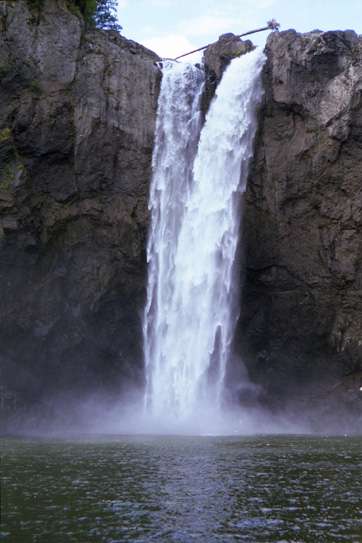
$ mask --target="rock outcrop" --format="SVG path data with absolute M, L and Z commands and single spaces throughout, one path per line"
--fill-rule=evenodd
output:
M 0 1 L 0 347 L 0 383 L 18 396 L 21 403 L 69 391 L 114 391 L 117 395 L 130 379 L 142 382 L 141 313 L 144 299 L 148 185 L 150 173 L 155 118 L 160 77 L 156 54 L 112 31 L 87 30 L 81 17 L 71 11 L 64 0 L 46 0 L 41 13 L 30 10 L 26 1 Z
M 225 69 L 231 61 L 233 59 L 249 52 L 255 47 L 250 40 L 242 40 L 233 33 L 228 33 L 220 36 L 218 40 L 207 47 L 204 52 L 203 57 L 203 62 L 205 69 L 205 86 L 202 99 L 202 110 L 206 114 L 219 82 Z
M 265 100 L 260 116 L 260 125 L 246 199 L 244 229 L 246 278 L 244 284 L 241 325 L 239 339 L 252 379 L 263 384 L 270 398 L 283 401 L 316 384 L 327 393 L 347 375 L 361 371 L 362 351 L 362 186 L 362 40 L 352 31 L 298 33 L 291 31 L 270 34 L 266 47 L 267 61 L 264 74 Z M 361 395 L 356 384 L 352 403 Z
M 66 0 L 45 0 L 42 12 L 31 11 L 26 0 L 1 0 L 0 9 L 0 401 L 25 404 L 56 395 L 106 391 L 117 395 L 131 383 L 142 383 L 143 373 L 141 319 L 146 283 L 146 235 L 148 219 L 147 201 L 160 74 L 155 53 L 112 32 L 86 29 L 80 16 L 69 10 Z M 265 95 L 246 197 L 243 230 L 245 272 L 241 316 L 235 347 L 247 364 L 252 381 L 263 385 L 265 401 L 275 405 L 306 390 L 323 391 L 343 389 L 344 376 L 351 373 L 348 397 L 354 405 L 362 354 L 362 190 L 360 180 L 362 168 L 362 41 L 352 31 L 299 34 L 291 31 L 271 34 L 266 46 Z M 232 57 L 248 51 L 253 44 L 225 36 L 205 54 L 208 78 L 204 103 L 205 111 L 225 66 Z

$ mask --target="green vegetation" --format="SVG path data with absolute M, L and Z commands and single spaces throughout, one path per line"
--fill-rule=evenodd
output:
M 25 167 L 19 154 L 13 139 L 12 131 L 10 127 L 5 127 L 0 130 L 0 191 L 5 192 L 11 192 L 14 187 L 16 187 L 22 177 L 25 173 Z
M 0 144 L 4 142 L 9 140 L 11 137 L 11 129 L 7 127 L 1 130 L 0 131 Z
M 98 28 L 109 30 L 115 30 L 120 32 L 122 28 L 117 21 L 117 0 L 97 0 L 96 10 L 94 16 L 95 23 Z
M 79 11 L 82 15 L 84 19 L 88 24 L 92 24 L 94 16 L 97 6 L 97 0 L 69 0 L 68 3 L 70 7 L 75 6 Z
M 98 28 L 108 30 L 114 30 L 119 31 L 123 28 L 117 23 L 117 6 L 118 0 L 68 0 L 72 3 L 76 5 L 86 22 L 94 25 Z
M 101 29 L 121 31 L 122 27 L 118 24 L 117 17 L 117 6 L 118 0 L 68 0 L 69 9 L 74 13 L 82 16 L 87 24 Z M 40 11 L 44 5 L 44 0 L 27 0 L 28 4 L 32 10 Z
M 13 172 L 10 166 L 6 165 L 3 170 L 0 179 L 0 190 L 6 192 L 8 192 L 11 188 L 13 176 Z
M 31 80 L 28 84 L 29 89 L 32 93 L 36 95 L 40 95 L 42 91 L 41 88 L 40 83 L 36 80 Z
M 0 67 L 0 80 L 5 78 L 11 71 L 11 67 L 7 64 L 1 64 Z
M 14 162 L 9 164 L 6 164 L 2 170 L 0 178 L 0 191 L 8 192 L 16 186 L 25 171 L 24 165 L 20 162 Z
M 45 0 L 27 0 L 28 4 L 32 10 L 33 9 L 39 10 L 43 7 L 44 1 Z

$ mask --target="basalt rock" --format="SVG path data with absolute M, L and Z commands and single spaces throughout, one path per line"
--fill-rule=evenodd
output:
M 203 57 L 203 61 L 205 69 L 205 87 L 202 99 L 202 109 L 205 114 L 215 93 L 218 84 L 222 77 L 224 71 L 232 59 L 247 53 L 254 49 L 254 46 L 250 40 L 242 40 L 232 33 L 228 33 L 220 36 L 216 42 L 209 45 L 205 50 Z
M 242 315 L 238 339 L 253 380 L 263 384 L 269 398 L 281 402 L 309 388 L 317 387 L 316 396 L 323 400 L 349 374 L 360 375 L 362 355 L 362 190 L 361 183 L 362 161 L 362 39 L 351 31 L 299 33 L 288 31 L 270 34 L 266 47 L 267 61 L 264 73 L 265 99 L 260 115 L 260 122 L 247 192 L 243 226 L 246 251 L 244 256 L 246 271 L 242 302 Z M 362 396 L 356 383 L 354 390 L 360 405 Z
M 1 384 L 22 403 L 68 391 L 112 391 L 117 394 L 131 380 L 142 381 L 141 315 L 145 285 L 145 245 L 148 213 L 147 204 L 155 119 L 160 76 L 155 53 L 111 31 L 87 30 L 81 17 L 70 11 L 66 2 L 61 0 L 46 0 L 41 11 L 30 10 L 27 1 L 0 1 L 0 344 Z
M 86 29 L 81 18 L 62 0 L 45 0 L 42 11 L 30 10 L 26 1 L 1 0 L 0 11 L 0 403 L 13 406 L 56 395 L 105 391 L 116 394 L 143 378 L 141 317 L 146 285 L 146 261 L 147 201 L 160 74 L 155 53 L 112 32 Z M 339 392 L 354 410 L 362 350 L 362 192 L 360 180 L 362 168 L 362 42 L 352 31 L 299 34 L 289 31 L 272 34 L 267 41 L 264 77 L 265 94 L 246 196 L 243 222 L 244 268 L 242 310 L 235 346 L 247 365 L 252 380 L 263 385 L 265 402 L 275 405 L 307 389 L 316 393 L 302 398 L 322 398 Z M 252 45 L 230 36 L 211 46 L 205 53 L 207 76 L 204 111 L 226 66 L 233 57 L 251 49 Z

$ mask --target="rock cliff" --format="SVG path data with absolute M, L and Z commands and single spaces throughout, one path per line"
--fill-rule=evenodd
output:
M 119 393 L 129 380 L 142 382 L 141 312 L 144 298 L 145 256 L 148 187 L 159 82 L 158 57 L 147 49 L 112 32 L 85 29 L 83 20 L 61 0 L 47 0 L 41 13 L 30 10 L 26 1 L 0 1 L 0 350 L 1 384 L 18 395 L 21 403 L 61 393 L 93 390 Z
M 31 11 L 26 0 L 1 0 L 0 5 L 0 390 L 1 402 L 15 392 L 21 404 L 68 393 L 106 392 L 117 396 L 130 382 L 142 384 L 143 370 L 141 320 L 146 280 L 145 248 L 148 217 L 147 204 L 157 100 L 160 78 L 156 54 L 112 32 L 86 29 L 81 18 L 62 0 L 46 0 L 42 12 Z M 362 168 L 362 41 L 352 31 L 301 34 L 291 31 L 271 34 L 266 46 L 267 61 L 264 73 L 265 95 L 244 208 L 243 227 L 243 283 L 242 310 L 235 348 L 246 362 L 252 380 L 263 385 L 263 401 L 281 407 L 287 398 L 310 391 L 323 400 L 322 390 L 339 390 L 350 373 L 347 403 L 355 406 L 362 351 L 362 243 L 361 239 L 362 195 L 360 179 Z M 236 54 L 248 51 L 253 44 L 226 37 L 205 53 L 208 82 L 204 99 L 205 111 L 226 63 Z
M 294 397 L 311 387 L 322 400 L 349 374 L 357 375 L 354 384 L 346 389 L 346 401 L 361 403 L 359 388 L 362 354 L 362 241 L 361 237 L 362 215 L 362 40 L 352 31 L 298 33 L 291 31 L 270 34 L 266 47 L 267 61 L 264 75 L 265 97 L 247 193 L 244 221 L 245 259 L 246 273 L 243 295 L 243 310 L 239 337 L 252 379 L 262 383 L 272 398 L 283 401 L 287 396 Z
M 273 408 L 283 409 L 292 402 L 297 410 L 321 412 L 328 411 L 356 413 L 357 418 L 362 412 L 362 299 L 361 288 L 362 266 L 362 245 L 361 238 L 362 196 L 360 184 L 362 155 L 362 40 L 353 31 L 313 32 L 303 34 L 291 30 L 270 34 L 265 50 L 267 60 L 263 74 L 265 94 L 259 117 L 259 126 L 244 205 L 241 239 L 242 271 L 242 310 L 235 343 L 235 353 L 246 363 L 252 382 L 261 384 L 259 399 Z M 204 105 L 206 110 L 225 67 L 235 55 L 248 53 L 253 44 L 241 42 L 235 35 L 225 35 L 206 50 L 204 57 L 207 78 Z

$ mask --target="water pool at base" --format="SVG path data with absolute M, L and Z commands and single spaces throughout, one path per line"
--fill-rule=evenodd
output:
M 109 436 L 66 439 L 5 438 L 1 440 L 1 519 L 0 540 L 11 543 L 44 542 L 48 543 L 129 542 L 262 542 L 324 542 L 345 541 L 349 543 L 362 541 L 362 493 L 361 489 L 362 457 L 362 437 L 338 437 L 328 438 L 296 436 L 224 437 L 141 436 Z

